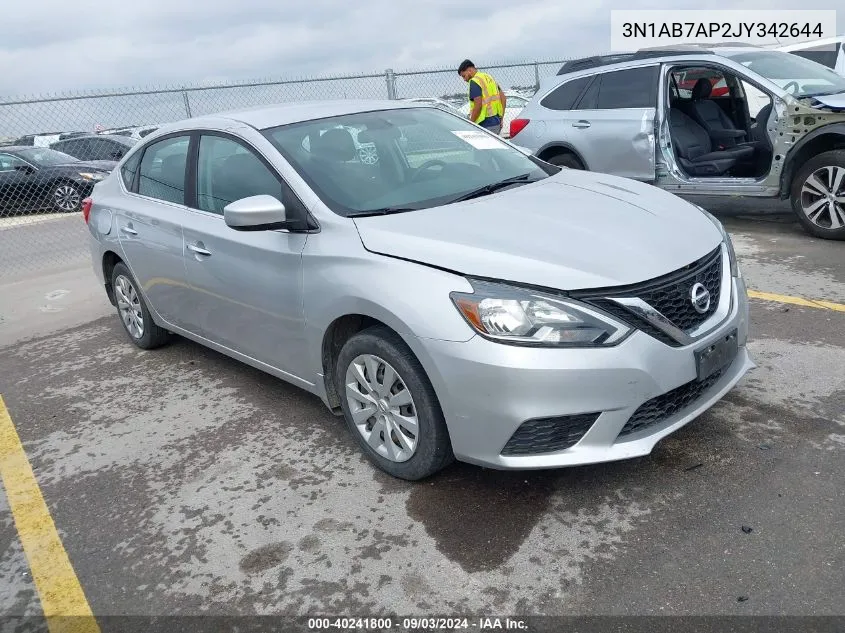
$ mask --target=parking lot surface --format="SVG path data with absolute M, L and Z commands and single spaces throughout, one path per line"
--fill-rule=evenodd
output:
M 845 327 L 845 258 L 842 244 L 812 239 L 785 215 L 751 219 L 726 218 L 752 297 L 750 350 L 758 366 L 716 407 L 659 444 L 649 457 L 618 463 L 541 472 L 500 472 L 459 464 L 419 484 L 402 482 L 375 471 L 360 454 L 342 423 L 316 399 L 278 380 L 183 339 L 152 353 L 132 347 L 113 314 L 0 349 L 0 389 L 69 558 L 94 614 L 448 614 L 841 614 L 845 603 Z M 42 607 L 6 499 L 0 494 L 0 613 L 39 614 Z M 94 285 L 89 269 L 79 268 L 79 277 Z M 827 301 L 808 307 L 794 298 Z

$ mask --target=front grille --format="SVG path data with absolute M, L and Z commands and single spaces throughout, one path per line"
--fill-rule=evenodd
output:
M 576 444 L 583 437 L 600 415 L 599 413 L 540 418 L 531 419 L 521 424 L 508 441 L 501 453 L 503 455 L 527 455 L 547 453 L 568 449 Z
M 720 251 L 716 251 L 713 257 L 699 268 L 683 278 L 670 284 L 655 288 L 639 295 L 641 299 L 657 310 L 677 327 L 682 330 L 689 331 L 704 323 L 717 309 L 720 297 L 722 270 L 722 260 Z M 710 292 L 710 304 L 708 310 L 703 314 L 696 311 L 691 300 L 690 292 L 692 287 L 695 283 L 701 283 Z
M 723 368 L 702 381 L 694 380 L 646 402 L 638 408 L 624 426 L 618 437 L 623 437 L 627 435 L 641 431 L 660 423 L 692 405 L 722 377 L 727 368 Z
M 679 347 L 681 344 L 647 320 L 633 313 L 620 304 L 607 299 L 600 299 L 590 302 L 594 305 L 611 315 L 614 316 L 633 327 L 642 331 L 667 345 L 675 347 Z
M 649 281 L 628 286 L 571 292 L 572 297 L 583 300 L 620 319 L 670 346 L 680 346 L 679 342 L 666 334 L 655 325 L 606 297 L 639 298 L 658 311 L 679 329 L 688 332 L 701 325 L 714 314 L 718 307 L 721 295 L 722 263 L 721 246 L 716 248 L 704 257 L 676 271 Z M 692 303 L 691 291 L 694 283 L 701 283 L 710 292 L 710 306 L 704 314 L 697 313 Z

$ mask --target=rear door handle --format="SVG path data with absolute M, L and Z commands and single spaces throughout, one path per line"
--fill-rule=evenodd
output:
M 196 244 L 187 244 L 187 248 L 193 252 L 199 255 L 207 256 L 211 256 L 212 253 L 204 248 Z
M 573 123 L 572 126 L 576 128 L 589 128 L 592 124 L 588 121 L 584 120 L 580 120 L 578 121 Z
M 138 235 L 137 231 L 135 230 L 130 226 L 125 226 L 120 228 L 120 231 L 128 235 L 134 236 Z

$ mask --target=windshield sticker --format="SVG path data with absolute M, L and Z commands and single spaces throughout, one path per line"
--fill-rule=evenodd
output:
M 490 149 L 501 149 L 504 144 L 495 137 L 483 131 L 452 131 L 452 133 L 477 149 L 485 150 Z

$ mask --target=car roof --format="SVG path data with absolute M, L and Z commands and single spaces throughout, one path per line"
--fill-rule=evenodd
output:
M 0 146 L 0 151 L 7 153 L 14 153 L 19 152 L 24 150 L 49 149 L 44 147 L 26 146 L 17 146 L 11 145 L 9 146 Z
M 661 47 L 647 48 L 632 52 L 606 54 L 575 59 L 566 61 L 558 72 L 558 76 L 571 74 L 599 67 L 617 67 L 622 68 L 633 63 L 644 61 L 660 62 L 682 60 L 686 57 L 728 57 L 753 50 L 767 51 L 771 50 L 749 44 L 745 45 L 734 43 L 722 45 L 717 43 L 704 46 L 692 44 Z
M 83 133 L 85 134 L 69 137 L 55 142 L 50 145 L 53 145 L 70 141 L 74 141 L 88 139 L 102 139 L 111 140 L 126 145 L 134 145 L 135 140 L 125 136 L 104 134 L 95 134 Z
M 228 111 L 206 116 L 189 119 L 161 127 L 160 131 L 200 127 L 205 122 L 212 122 L 226 119 L 242 123 L 260 130 L 300 122 L 363 112 L 418 107 L 405 101 L 393 100 L 327 100 L 323 101 L 300 101 Z

